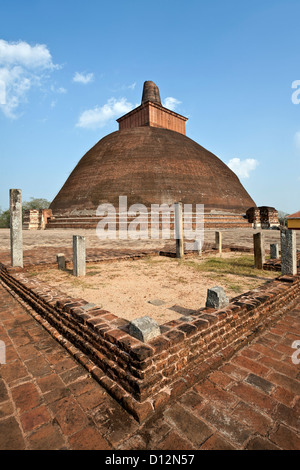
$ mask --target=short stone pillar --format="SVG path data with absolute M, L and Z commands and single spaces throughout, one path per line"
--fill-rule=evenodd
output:
M 216 231 L 215 234 L 215 247 L 219 253 L 220 254 L 222 254 L 222 232 L 218 231 Z
M 5 341 L 0 340 L 0 364 L 6 364 L 6 346 L 4 342 Z
M 285 230 L 281 230 L 281 271 L 283 275 L 293 275 L 297 274 L 297 265 L 296 242 L 296 232 L 293 230 L 289 230 L 283 229 Z
M 278 259 L 279 257 L 279 244 L 277 243 L 275 244 L 270 244 L 270 258 L 273 259 Z
M 198 239 L 197 238 L 194 242 L 194 250 L 198 255 L 202 255 L 202 244 L 203 246 L 202 240 Z
M 184 254 L 184 250 L 183 231 L 183 227 L 182 208 L 182 204 L 183 203 L 179 202 L 174 204 L 175 220 L 175 227 L 176 249 L 176 257 L 179 258 L 183 258 Z
M 10 189 L 10 233 L 11 255 L 11 265 L 14 267 L 23 267 L 23 248 L 22 225 L 22 191 L 19 189 Z
M 86 256 L 85 237 L 76 235 L 74 235 L 73 238 L 73 275 L 76 276 L 85 276 L 86 272 Z
M 263 233 L 259 232 L 253 235 L 254 247 L 254 260 L 255 268 L 258 269 L 263 269 L 263 265 L 265 262 L 265 254 L 264 237 Z
M 218 309 L 224 308 L 229 304 L 229 300 L 227 297 L 223 288 L 219 286 L 217 286 L 207 290 L 207 292 L 206 307 Z
M 129 324 L 129 334 L 134 337 L 141 341 L 146 342 L 152 339 L 161 334 L 159 325 L 155 321 L 155 320 L 148 316 L 145 316 L 140 318 L 132 320 Z
M 58 269 L 63 270 L 67 269 L 66 268 L 66 264 L 65 255 L 62 253 L 58 253 L 56 257 L 57 259 Z

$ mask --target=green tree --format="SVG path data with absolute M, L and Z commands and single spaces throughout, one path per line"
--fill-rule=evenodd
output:
M 31 197 L 29 201 L 24 201 L 22 205 L 23 216 L 24 215 L 24 211 L 29 209 L 36 210 L 41 209 L 45 209 L 49 208 L 50 202 L 47 200 L 43 198 L 35 198 Z M 0 208 L 0 228 L 9 228 L 10 226 L 10 210 L 2 211 Z
M 285 226 L 287 226 L 287 217 L 289 214 L 283 211 L 278 210 L 280 211 L 278 211 L 278 216 L 280 225 Z
M 50 204 L 51 203 L 47 200 L 42 198 L 30 198 L 30 201 L 24 202 L 23 203 L 23 211 L 26 210 L 30 209 L 34 210 L 43 209 L 48 209 Z
M 0 208 L 0 228 L 8 228 L 10 225 L 10 212 L 9 210 L 3 211 Z

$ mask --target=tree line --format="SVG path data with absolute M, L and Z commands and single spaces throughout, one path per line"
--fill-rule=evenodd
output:
M 23 216 L 25 210 L 29 210 L 48 209 L 50 205 L 49 201 L 43 198 L 35 198 L 31 197 L 29 201 L 24 201 L 22 204 L 22 208 Z M 4 211 L 0 208 L 0 228 L 9 228 L 10 226 L 10 211 L 9 209 Z

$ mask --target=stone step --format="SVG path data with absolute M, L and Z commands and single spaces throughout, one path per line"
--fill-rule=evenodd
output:
M 96 216 L 69 216 L 71 217 L 63 216 L 56 216 L 51 219 L 51 220 L 60 221 L 66 221 L 64 220 L 73 221 L 97 221 L 102 219 L 104 217 Z M 223 214 L 218 215 L 212 214 L 206 214 L 205 212 L 204 217 L 206 219 L 217 219 L 215 220 L 224 219 L 231 219 L 235 220 L 235 219 L 248 221 L 244 217 L 240 215 L 230 214 L 229 215 Z M 133 216 L 128 216 L 127 218 L 128 220 L 132 220 L 136 218 L 137 216 L 135 215 Z M 114 217 L 110 217 L 106 216 L 105 215 L 106 219 L 114 219 Z M 119 214 L 115 214 L 117 215 L 115 217 L 117 221 L 119 218 Z M 171 214 L 171 218 L 175 218 L 173 214 Z M 150 214 L 149 212 L 148 218 L 150 219 Z M 197 216 L 193 215 L 193 219 Z M 186 215 L 189 216 L 189 214 Z
M 91 224 L 85 223 L 50 223 L 52 224 L 47 224 L 46 229 L 59 229 L 63 228 L 86 229 L 95 229 L 97 228 L 97 224 L 89 223 Z M 252 224 L 245 224 L 240 222 L 232 223 L 228 222 L 220 223 L 213 223 L 215 222 L 208 223 L 204 222 L 204 228 L 252 228 Z M 175 228 L 171 225 L 170 229 L 172 230 Z

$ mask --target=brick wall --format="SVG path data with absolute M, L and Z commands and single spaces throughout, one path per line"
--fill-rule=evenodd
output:
M 46 225 L 48 221 L 52 216 L 52 210 L 48 209 L 41 209 L 39 210 L 25 210 L 24 212 L 23 225 L 23 229 L 26 230 L 36 230 L 45 229 Z
M 274 227 L 275 226 L 279 226 L 278 212 L 275 208 L 266 206 L 259 207 L 252 207 L 247 210 L 246 213 L 249 223 L 251 223 L 257 227 L 266 228 Z
M 239 296 L 232 300 L 227 308 L 219 310 L 204 308 L 192 315 L 192 321 L 186 321 L 184 317 L 167 323 L 161 326 L 161 335 L 147 343 L 143 343 L 129 335 L 127 321 L 95 306 L 89 306 L 88 302 L 82 299 L 75 299 L 49 287 L 39 281 L 27 277 L 26 273 L 19 268 L 9 268 L 0 263 L 0 277 L 11 290 L 17 293 L 32 310 L 44 327 L 55 332 L 53 336 L 64 345 L 69 344 L 70 352 L 87 367 L 91 374 L 140 422 L 144 420 L 167 401 L 180 394 L 214 368 L 218 366 L 238 349 L 245 344 L 259 331 L 275 320 L 300 293 L 300 276 L 281 276 L 259 288 Z
M 116 222 L 116 230 L 119 231 L 119 215 L 117 212 L 115 219 L 113 218 L 109 219 L 107 216 L 103 217 L 98 217 L 91 215 L 88 216 L 84 215 L 71 216 L 66 215 L 52 217 L 48 223 L 46 228 L 91 228 L 95 229 L 98 223 L 103 219 L 108 223 Z M 253 228 L 246 217 L 245 219 L 242 214 L 223 213 L 219 212 L 217 213 L 204 213 L 204 228 Z M 140 216 L 138 221 L 142 224 L 147 224 L 148 221 L 149 238 L 151 229 L 161 229 L 166 227 L 165 223 L 162 218 L 162 214 L 161 213 L 157 219 L 151 218 L 150 212 L 147 218 Z M 170 230 L 174 230 L 174 213 L 172 212 L 170 216 Z M 128 229 L 130 222 L 136 219 L 136 216 L 128 216 L 126 221 Z M 192 221 L 192 227 L 194 231 L 196 228 L 196 218 L 194 214 Z M 122 219 L 123 229 L 126 227 Z M 156 221 L 160 221 L 157 224 Z
M 159 127 L 175 131 L 184 135 L 186 135 L 186 124 L 187 118 L 184 117 L 158 104 L 148 101 L 116 121 L 119 123 L 119 130 L 136 127 L 146 126 Z

